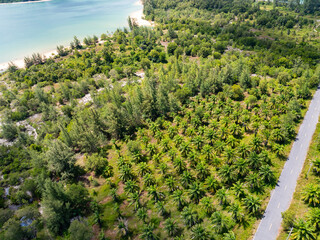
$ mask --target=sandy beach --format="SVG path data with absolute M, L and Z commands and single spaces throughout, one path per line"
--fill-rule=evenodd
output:
M 25 67 L 24 60 L 25 59 L 17 59 L 12 61 L 10 61 L 19 68 L 23 68 Z M 47 59 L 56 55 L 57 55 L 57 51 L 55 50 L 51 50 L 53 51 L 47 51 L 49 52 L 42 53 L 42 57 L 47 58 Z M 8 63 L 0 63 L 0 72 L 1 72 L 7 69 L 10 63 L 10 62 L 6 62 Z M 29 55 L 28 57 L 30 57 Z
M 139 26 L 145 26 L 149 27 L 154 26 L 154 23 L 146 20 L 144 19 L 143 8 L 143 4 L 141 0 L 138 1 L 134 3 L 134 4 L 138 6 L 141 6 L 141 9 L 130 14 L 130 16 L 138 25 Z M 14 60 L 4 63 L 0 63 L 0 73 L 6 70 L 11 62 L 19 68 L 25 68 L 24 59 L 14 59 Z M 44 53 L 41 53 L 43 57 L 48 58 L 52 57 L 55 55 L 57 55 L 57 51 L 56 50 L 52 50 Z M 50 0 L 45 0 L 41 1 L 25 2 L 20 2 L 23 3 L 33 3 L 37 2 L 52 1 Z M 11 4 L 15 4 L 16 3 L 13 3 Z M 18 3 L 17 4 L 21 4 L 19 3 Z
M 143 8 L 143 4 L 141 0 L 140 0 L 135 3 L 135 5 L 137 5 L 142 6 L 141 10 L 139 10 L 130 14 L 130 16 L 138 25 L 139 26 L 144 26 L 151 27 L 155 24 L 152 22 L 148 21 L 144 19 Z

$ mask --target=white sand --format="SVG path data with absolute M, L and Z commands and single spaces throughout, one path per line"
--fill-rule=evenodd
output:
M 154 26 L 154 23 L 146 20 L 144 19 L 143 8 L 143 4 L 141 0 L 140 0 L 134 4 L 137 5 L 142 6 L 142 9 L 138 11 L 131 13 L 130 16 L 138 25 L 139 26 L 145 26 L 149 27 Z
M 17 59 L 12 61 L 10 61 L 19 68 L 23 68 L 25 67 L 24 60 L 25 59 Z M 43 57 L 47 59 L 56 55 L 57 55 L 57 51 L 56 50 L 52 50 L 42 54 L 42 58 Z M 8 68 L 8 67 L 10 63 L 10 62 L 6 62 L 8 63 L 0 63 L 0 73 Z

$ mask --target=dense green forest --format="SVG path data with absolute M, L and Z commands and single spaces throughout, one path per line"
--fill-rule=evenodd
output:
M 58 56 L 45 60 L 39 53 L 25 59 L 26 69 L 19 69 L 13 64 L 0 77 L 0 115 L 1 119 L 0 160 L 0 239 L 178 239 L 247 239 L 251 237 L 267 203 L 270 192 L 276 183 L 309 102 L 320 81 L 319 5 L 317 1 L 278 3 L 222 0 L 218 1 L 201 0 L 197 1 L 146 0 L 144 10 L 147 19 L 155 21 L 154 28 L 138 27 L 129 17 L 127 29 L 120 29 L 110 35 L 87 37 L 81 42 L 76 36 L 68 48 L 57 46 Z

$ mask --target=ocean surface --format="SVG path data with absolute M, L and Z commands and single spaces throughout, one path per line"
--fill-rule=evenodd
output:
M 141 9 L 143 7 L 136 4 L 137 0 L 51 0 L 53 1 L 43 2 L 20 4 L 0 4 L 0 63 L 12 61 L 29 56 L 36 52 L 42 53 L 55 50 L 57 45 L 69 46 L 70 41 L 76 36 L 82 41 L 83 37 L 97 35 L 99 38 L 102 33 L 113 32 L 118 28 L 127 27 L 127 19 L 130 14 Z

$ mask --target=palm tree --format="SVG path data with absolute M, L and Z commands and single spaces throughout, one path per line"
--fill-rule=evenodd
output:
M 181 182 L 183 187 L 186 188 L 188 188 L 190 184 L 194 181 L 194 177 L 193 176 L 190 172 L 190 171 L 187 170 L 183 172 L 180 178 L 181 178 Z
M 205 178 L 210 174 L 208 165 L 202 162 L 199 162 L 196 167 L 197 177 L 200 181 L 204 181 Z
M 237 148 L 239 153 L 242 158 L 244 158 L 248 157 L 248 156 L 250 152 L 249 147 L 248 145 L 244 143 L 240 143 L 238 147 Z
M 243 211 L 240 205 L 241 204 L 235 203 L 231 204 L 228 208 L 228 211 L 231 213 L 232 217 L 236 222 L 240 222 L 243 217 L 243 213 L 242 213 Z
M 200 199 L 205 195 L 205 191 L 204 191 L 202 183 L 194 182 L 190 187 L 189 192 L 189 196 L 191 200 L 198 204 Z
M 163 149 L 164 152 L 168 151 L 170 148 L 169 144 L 170 146 L 170 139 L 169 138 L 165 138 L 161 140 L 161 145 Z
M 139 191 L 139 187 L 136 182 L 132 180 L 128 180 L 125 184 L 124 189 L 127 194 L 137 192 L 135 191 Z
M 196 240 L 207 240 L 211 239 L 210 236 L 210 235 L 202 226 L 198 224 L 199 225 L 195 225 L 191 230 L 191 239 Z
M 236 240 L 236 237 L 233 231 L 231 229 L 228 233 L 224 233 L 223 238 L 223 240 Z
M 252 174 L 248 175 L 246 179 L 250 187 L 251 191 L 259 190 L 261 187 L 261 181 L 259 177 L 258 173 L 250 173 Z
M 261 151 L 262 147 L 262 142 L 260 138 L 255 136 L 252 140 L 251 142 L 252 150 L 256 152 L 257 153 L 259 153 Z
M 147 188 L 148 194 L 148 196 L 150 196 L 154 202 L 157 202 L 164 198 L 165 195 L 162 192 L 158 191 L 156 186 L 154 185 L 151 186 Z
M 170 192 L 174 192 L 178 187 L 176 183 L 176 181 L 173 176 L 169 176 L 166 180 L 166 184 L 168 187 Z
M 167 233 L 170 237 L 174 237 L 179 231 L 179 227 L 178 227 L 176 222 L 171 218 L 168 218 L 164 223 L 164 227 Z
M 214 207 L 212 198 L 208 197 L 204 197 L 202 198 L 200 203 L 203 209 L 206 214 L 206 215 L 210 217 L 214 211 L 215 209 Z
M 208 162 L 212 156 L 212 152 L 213 150 L 211 146 L 207 144 L 202 148 L 202 151 L 205 156 L 205 158 Z
M 256 152 L 252 152 L 249 156 L 247 160 L 248 166 L 249 164 L 250 168 L 255 170 L 260 168 L 261 164 L 262 164 L 259 158 L 259 156 Z
M 237 172 L 237 174 L 241 176 L 241 177 L 245 177 L 248 173 L 249 172 L 248 165 L 247 161 L 245 159 L 241 158 L 239 159 L 235 162 L 235 168 Z
M 238 141 L 234 136 L 230 135 L 229 137 L 228 135 L 227 141 L 226 141 L 228 145 L 229 145 L 233 148 L 235 148 L 238 143 Z
M 196 212 L 191 209 L 191 207 L 185 207 L 182 212 L 181 215 L 182 218 L 185 224 L 188 228 L 190 228 L 195 225 L 201 223 L 202 220 L 201 220 Z
M 180 135 L 176 135 L 173 140 L 177 148 L 183 141 L 183 137 Z
M 156 206 L 157 210 L 158 208 L 158 213 L 163 217 L 167 216 L 169 214 L 167 210 L 166 210 L 163 202 L 162 201 L 158 201 L 155 206 Z
M 180 150 L 183 157 L 186 157 L 190 151 L 191 150 L 190 145 L 190 143 L 185 141 L 186 142 L 182 142 L 180 146 Z
M 230 184 L 234 181 L 236 176 L 235 176 L 234 172 L 235 174 L 233 167 L 228 165 L 223 165 L 219 170 L 219 172 L 218 172 L 220 176 L 223 181 L 224 182 Z
M 136 213 L 137 217 L 144 223 L 145 223 L 148 216 L 147 211 L 144 207 L 142 207 L 138 209 Z
M 138 174 L 142 177 L 146 175 L 147 173 L 151 173 L 151 171 L 147 163 L 146 162 L 142 162 L 138 164 Z
M 225 149 L 223 156 L 227 159 L 227 163 L 230 164 L 232 163 L 234 158 L 235 158 L 235 149 L 231 148 L 233 147 L 227 146 Z
M 208 140 L 210 145 L 213 145 L 213 142 L 216 138 L 216 132 L 211 128 L 210 128 L 206 131 L 205 136 L 207 140 Z
M 200 150 L 201 146 L 202 148 L 203 141 L 202 137 L 198 135 L 198 136 L 195 137 L 192 141 L 196 147 L 197 150 Z
M 278 157 L 282 157 L 284 153 L 284 146 L 276 143 L 273 143 L 272 146 L 273 153 L 274 151 Z
M 147 148 L 149 152 L 150 156 L 152 156 L 157 152 L 157 148 L 155 144 L 149 143 L 147 146 Z
M 216 192 L 216 197 L 218 198 L 220 205 L 225 206 L 229 204 L 228 194 L 226 189 L 224 187 L 220 189 Z
M 222 155 L 221 154 L 224 150 L 226 144 L 222 141 L 221 140 L 217 140 L 214 145 L 215 146 L 215 150 L 218 155 Z
M 314 227 L 316 231 L 319 231 L 320 229 L 320 208 L 314 208 L 312 209 L 311 209 L 308 215 L 308 222 Z
M 309 225 L 309 223 L 304 221 L 303 219 L 299 219 L 294 225 L 292 232 L 292 239 L 299 240 L 305 240 L 316 239 L 315 235 L 314 234 L 314 229 L 313 227 Z
M 155 179 L 153 175 L 149 173 L 145 174 L 143 178 L 144 186 L 147 187 L 148 187 L 155 184 Z
M 123 218 L 119 218 L 118 221 L 117 227 L 117 231 L 118 235 L 120 235 L 121 238 L 128 236 L 129 233 L 128 220 Z
M 181 211 L 184 207 L 186 205 L 186 201 L 182 190 L 175 190 L 177 191 L 173 192 L 173 200 L 177 206 L 179 211 Z
M 150 224 L 144 224 L 143 227 L 142 231 L 141 238 L 145 240 L 157 240 L 160 238 L 153 232 L 155 228 L 155 227 L 153 223 L 148 223 Z
M 275 181 L 275 176 L 269 165 L 263 165 L 260 169 L 259 173 L 264 181 L 265 183 L 269 184 L 273 184 Z
M 240 199 L 244 198 L 246 195 L 244 188 L 244 186 L 240 181 L 236 181 L 238 182 L 234 183 L 231 189 L 234 191 L 236 197 L 238 197 Z
M 312 184 L 308 184 L 303 193 L 303 197 L 302 198 L 305 202 L 314 207 L 315 207 L 319 206 L 320 200 L 320 185 Z
M 318 177 L 320 174 L 320 158 L 316 158 L 313 162 L 313 170 Z
M 181 174 L 186 168 L 186 163 L 180 158 L 175 158 L 173 163 L 174 167 L 179 174 Z
M 207 190 L 211 192 L 213 194 L 220 188 L 220 184 L 219 182 L 214 176 L 210 175 L 205 181 L 205 185 Z
M 257 214 L 259 211 L 261 206 L 261 202 L 259 198 L 257 197 L 251 196 L 253 195 L 248 195 L 244 200 L 244 204 L 249 212 L 253 214 Z
M 214 230 L 219 234 L 226 233 L 230 228 L 231 227 L 230 220 L 219 211 L 215 211 L 217 212 L 214 212 L 211 218 L 211 219 L 213 226 Z
M 134 210 L 137 211 L 141 206 L 140 200 L 141 192 L 136 192 L 138 191 L 134 192 L 130 194 L 128 199 L 129 201 L 129 206 L 133 205 L 134 206 Z

